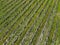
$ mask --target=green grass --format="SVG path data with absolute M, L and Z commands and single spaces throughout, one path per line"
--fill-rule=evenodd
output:
M 60 12 L 60 2 L 59 0 L 58 8 L 58 12 Z
M 3 1 L 5 0 L 0 0 L 0 45 L 6 44 L 7 45 L 20 45 L 18 44 L 23 45 L 45 45 L 43 44 L 50 45 L 54 45 L 52 44 L 57 45 L 59 45 L 60 43 L 60 2 L 59 4 L 60 1 L 59 0 L 53 1 L 55 0 L 17 0 L 19 1 L 15 0 L 7 0 Z

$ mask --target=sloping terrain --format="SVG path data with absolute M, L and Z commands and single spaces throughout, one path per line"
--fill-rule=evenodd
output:
M 60 45 L 60 0 L 0 0 L 0 45 Z

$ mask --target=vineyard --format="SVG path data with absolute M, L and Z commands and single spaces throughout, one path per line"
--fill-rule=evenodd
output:
M 0 45 L 60 45 L 60 0 L 0 0 Z

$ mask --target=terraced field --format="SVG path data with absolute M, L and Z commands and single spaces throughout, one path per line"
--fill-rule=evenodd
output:
M 60 45 L 60 0 L 0 0 L 0 45 Z

